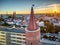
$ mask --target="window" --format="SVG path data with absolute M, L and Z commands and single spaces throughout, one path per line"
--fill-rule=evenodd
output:
M 18 41 L 16 42 L 22 43 L 22 41 Z
M 19 39 L 23 39 L 21 38 L 16 38 Z
M 23 40 L 26 40 L 24 37 Z

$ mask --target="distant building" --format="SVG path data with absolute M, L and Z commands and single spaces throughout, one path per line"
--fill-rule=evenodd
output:
M 42 27 L 40 26 L 44 27 L 45 25 L 44 26 L 44 21 L 40 21 L 39 23 L 38 21 L 38 26 L 39 26 Z

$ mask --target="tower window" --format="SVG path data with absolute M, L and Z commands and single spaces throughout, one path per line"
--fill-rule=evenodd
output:
M 32 43 L 30 44 L 32 45 Z

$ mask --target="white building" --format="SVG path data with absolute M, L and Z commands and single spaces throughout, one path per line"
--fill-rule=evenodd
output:
M 25 45 L 25 41 L 26 43 L 25 38 L 26 38 L 25 35 L 25 31 L 23 30 L 11 29 L 5 29 L 1 28 L 0 31 L 0 45 Z
M 44 23 L 45 22 L 41 21 L 37 23 L 39 25 L 37 26 L 41 26 L 44 27 Z

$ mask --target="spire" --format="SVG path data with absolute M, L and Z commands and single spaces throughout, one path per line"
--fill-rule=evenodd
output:
M 32 5 L 31 10 L 30 21 L 29 23 L 28 30 L 36 30 L 37 29 L 37 25 L 35 20 L 34 11 L 33 9 L 34 5 Z
M 13 19 L 16 18 L 16 12 L 13 12 Z
M 16 18 L 16 12 L 13 12 L 12 19 L 11 21 L 14 21 L 12 20 Z

